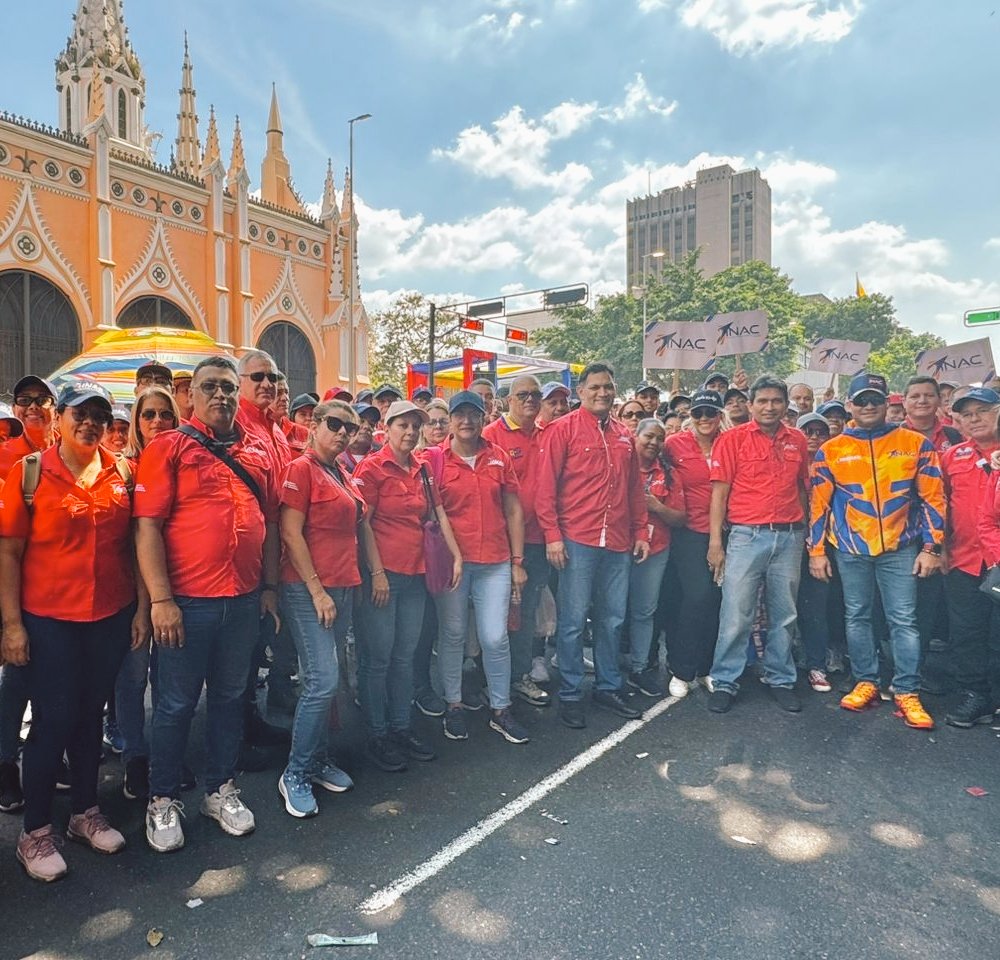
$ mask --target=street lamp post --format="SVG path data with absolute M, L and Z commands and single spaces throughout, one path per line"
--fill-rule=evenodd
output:
M 643 337 L 645 335 L 647 319 L 648 279 L 648 263 L 649 259 L 662 259 L 665 255 L 665 251 L 659 250 L 644 254 L 642 258 L 643 270 L 643 302 L 642 317 Z M 642 378 L 646 379 L 646 371 L 643 364 Z
M 351 237 L 350 250 L 351 260 L 348 265 L 349 275 L 348 346 L 348 388 L 352 394 L 357 394 L 357 376 L 356 365 L 357 357 L 356 334 L 354 315 L 354 300 L 356 245 L 354 198 L 355 190 L 353 156 L 353 128 L 355 123 L 371 118 L 371 114 L 365 113 L 349 119 L 349 176 L 351 188 L 351 221 L 350 225 Z

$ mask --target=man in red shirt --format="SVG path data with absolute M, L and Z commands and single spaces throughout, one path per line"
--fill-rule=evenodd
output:
M 543 386 L 541 407 L 538 422 L 541 427 L 569 413 L 569 405 L 570 389 L 558 381 L 550 381 Z
M 235 423 L 239 385 L 236 367 L 228 357 L 211 357 L 195 368 L 192 384 L 195 407 L 189 426 L 200 432 L 209 446 L 180 429 L 159 435 L 145 448 L 136 476 L 133 513 L 137 519 L 136 545 L 141 575 L 150 592 L 154 643 L 158 643 L 158 697 L 151 725 L 150 801 L 146 821 L 147 842 L 159 853 L 177 849 L 184 843 L 179 804 L 182 762 L 190 725 L 203 685 L 207 687 L 207 740 L 206 793 L 200 812 L 217 821 L 225 832 L 239 836 L 254 830 L 254 817 L 240 799 L 234 780 L 243 726 L 243 698 L 261 614 L 276 616 L 279 550 L 277 493 L 270 452 L 258 438 Z M 227 457 L 241 469 L 237 470 L 222 458 Z
M 548 562 L 560 571 L 557 601 L 558 619 L 556 642 L 560 675 L 560 717 L 566 725 L 577 729 L 586 726 L 582 707 L 583 657 L 583 634 L 591 604 L 596 672 L 593 703 L 631 720 L 642 716 L 621 697 L 623 682 L 618 661 L 618 635 L 625 618 L 630 567 L 633 561 L 642 563 L 649 555 L 647 512 L 638 459 L 629 431 L 610 416 L 616 392 L 612 368 L 601 362 L 583 368 L 577 389 L 581 407 L 544 428 L 535 511 L 545 540 Z
M 946 533 L 947 571 L 945 585 L 950 623 L 951 656 L 956 680 L 962 691 L 962 699 L 945 716 L 948 725 L 964 728 L 992 719 L 995 708 L 1000 706 L 1000 607 L 979 589 L 988 565 L 977 526 L 980 506 L 989 487 L 990 455 L 1000 447 L 997 431 L 997 417 L 1000 410 L 1000 394 L 987 387 L 973 387 L 953 403 L 952 415 L 968 435 L 968 440 L 950 448 L 941 458 L 949 506 Z
M 547 706 L 550 702 L 548 693 L 531 680 L 532 654 L 544 659 L 544 640 L 540 640 L 537 649 L 533 650 L 536 613 L 541 591 L 548 581 L 549 571 L 543 534 L 536 515 L 535 500 L 538 484 L 539 462 L 542 428 L 538 423 L 542 394 L 538 379 L 530 374 L 517 378 L 511 385 L 509 397 L 510 411 L 485 427 L 482 434 L 484 439 L 502 448 L 511 459 L 519 484 L 518 493 L 524 514 L 524 549 L 523 566 L 527 580 L 521 591 L 520 627 L 510 632 L 512 693 L 534 706 Z
M 764 584 L 768 621 L 768 640 L 764 657 L 762 678 L 781 709 L 797 713 L 802 706 L 794 690 L 796 671 L 791 648 L 791 627 L 796 619 L 796 597 L 800 580 L 806 526 L 809 458 L 804 434 L 782 423 L 789 404 L 786 383 L 771 376 L 761 376 L 750 388 L 751 422 L 722 433 L 713 446 L 711 468 L 712 491 L 708 563 L 722 589 L 719 633 L 710 677 L 713 691 L 709 698 L 709 709 L 720 714 L 729 710 L 739 688 L 738 680 L 746 668 L 746 644 L 753 625 L 759 589 Z M 723 527 L 729 525 L 728 544 L 723 544 Z

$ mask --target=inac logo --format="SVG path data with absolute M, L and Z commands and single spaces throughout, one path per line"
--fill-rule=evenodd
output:
M 720 326 L 717 343 L 723 345 L 727 338 L 753 337 L 757 337 L 761 336 L 761 329 L 759 324 L 741 324 L 735 321 L 731 321 Z
M 833 347 L 822 350 L 819 360 L 822 364 L 831 360 L 840 361 L 845 361 L 861 363 L 860 354 L 842 350 L 836 347 Z
M 944 373 L 949 370 L 955 370 L 973 367 L 978 367 L 983 365 L 983 357 L 979 354 L 974 354 L 968 357 L 960 357 L 953 359 L 946 355 L 938 359 L 931 364 L 931 375 L 936 377 Z
M 692 338 L 684 336 L 676 332 L 668 332 L 655 338 L 657 344 L 656 353 L 659 357 L 668 349 L 706 351 L 706 340 L 702 338 Z

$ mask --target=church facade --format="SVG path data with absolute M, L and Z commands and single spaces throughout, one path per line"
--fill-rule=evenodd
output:
M 356 246 L 357 226 L 348 177 L 339 201 L 329 164 L 320 210 L 309 210 L 296 190 L 283 149 L 283 130 L 276 90 L 272 94 L 258 196 L 253 196 L 238 117 L 227 158 L 223 156 L 217 118 L 210 112 L 202 145 L 191 61 L 185 40 L 176 136 L 169 164 L 155 163 L 144 115 L 145 77 L 123 21 L 120 0 L 79 0 L 73 31 L 55 64 L 59 123 L 55 128 L 0 112 L 0 395 L 6 394 L 26 371 L 45 376 L 106 331 L 117 327 L 164 326 L 202 330 L 233 353 L 256 346 L 273 354 L 295 392 L 349 385 L 351 371 L 358 385 L 367 383 L 368 323 L 359 292 Z M 351 340 L 357 349 L 353 372 L 348 368 Z

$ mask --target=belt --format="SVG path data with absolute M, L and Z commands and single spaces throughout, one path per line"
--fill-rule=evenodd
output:
M 766 530 L 774 532 L 786 532 L 803 530 L 807 527 L 804 521 L 790 523 L 774 523 L 752 524 L 744 524 L 752 529 L 762 530 Z

